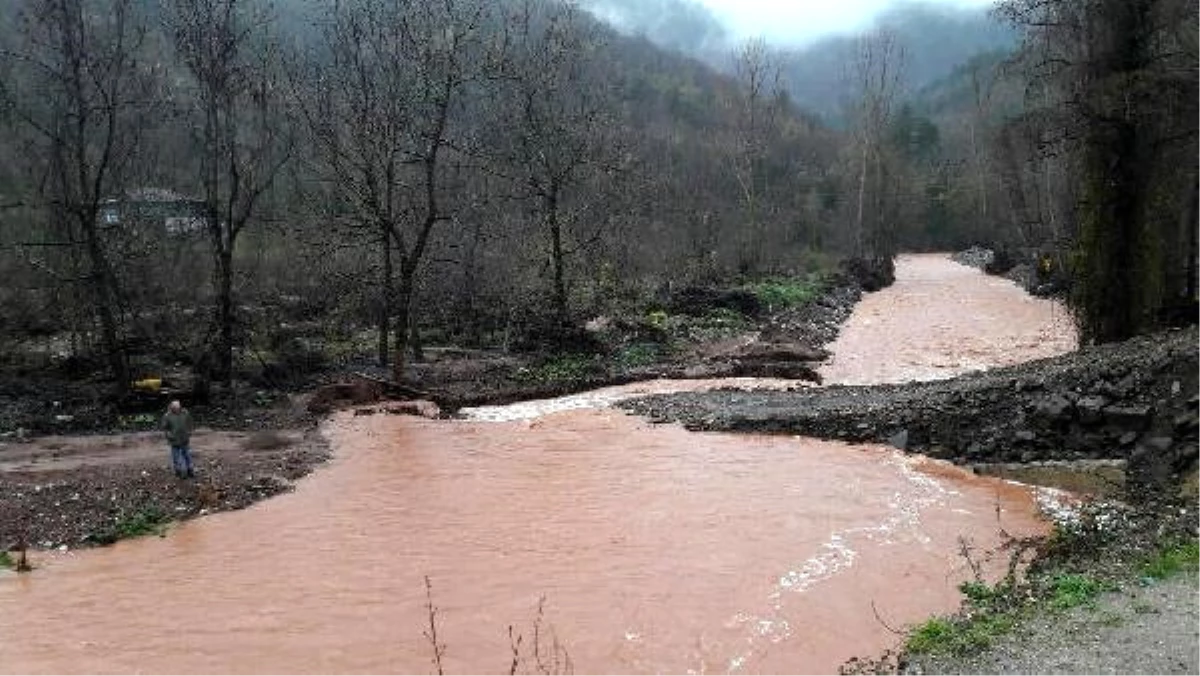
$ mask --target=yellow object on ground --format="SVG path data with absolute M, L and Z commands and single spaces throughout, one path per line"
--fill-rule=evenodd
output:
M 133 387 L 135 390 L 151 392 L 157 392 L 161 389 L 162 382 L 162 378 L 144 378 L 133 383 Z

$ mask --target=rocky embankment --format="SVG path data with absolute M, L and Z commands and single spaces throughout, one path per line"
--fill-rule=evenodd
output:
M 1130 485 L 1149 486 L 1179 482 L 1197 467 L 1197 331 L 1191 328 L 1136 338 L 1124 343 L 1087 348 L 1066 355 L 939 381 L 873 386 L 835 386 L 778 392 L 719 391 L 655 396 L 625 402 L 621 406 L 657 421 L 681 423 L 694 430 L 790 433 L 856 442 L 881 442 L 961 464 L 1107 458 L 1128 460 Z

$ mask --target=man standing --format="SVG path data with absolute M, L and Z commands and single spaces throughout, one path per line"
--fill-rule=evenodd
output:
M 193 427 L 191 416 L 178 400 L 170 401 L 167 412 L 163 417 L 161 425 L 171 449 L 172 463 L 176 476 L 180 478 L 190 478 L 194 476 L 190 447 L 190 437 Z

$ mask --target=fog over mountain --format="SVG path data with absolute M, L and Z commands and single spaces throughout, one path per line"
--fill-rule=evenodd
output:
M 987 7 L 928 2 L 897 2 L 881 10 L 857 33 L 851 30 L 831 33 L 798 46 L 775 38 L 768 39 L 782 65 L 783 79 L 795 102 L 831 120 L 838 117 L 851 93 L 847 77 L 863 33 L 880 29 L 893 34 L 904 53 L 904 89 L 909 95 L 952 73 L 954 69 L 981 53 L 1012 50 L 1016 41 L 1015 32 L 991 16 Z M 732 52 L 744 41 L 715 11 L 695 0 L 584 0 L 581 5 L 622 32 L 641 35 L 661 46 L 686 53 L 727 72 L 732 69 Z M 793 9 L 780 15 L 783 21 L 797 13 Z M 807 28 L 797 28 L 798 43 Z M 786 34 L 786 29 L 774 30 L 773 35 Z
M 733 36 L 727 28 L 710 9 L 694 0 L 583 0 L 580 5 L 621 32 L 632 35 L 644 35 L 655 44 L 709 60 L 723 58 L 735 43 Z

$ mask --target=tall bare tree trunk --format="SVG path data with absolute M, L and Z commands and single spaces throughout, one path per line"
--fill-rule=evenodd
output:
M 554 283 L 554 310 L 558 326 L 565 326 L 568 322 L 568 306 L 565 282 L 564 261 L 561 226 L 559 219 L 559 187 L 553 180 L 544 198 L 544 206 L 547 225 L 551 239 L 551 247 Z
M 864 206 L 868 169 L 868 153 L 869 145 L 865 138 L 862 142 L 861 165 L 858 184 L 853 251 L 855 258 L 864 256 L 865 225 L 864 220 Z
M 113 274 L 99 239 L 97 229 L 95 225 L 85 229 L 88 251 L 92 269 L 92 293 L 96 304 L 95 309 L 100 326 L 107 364 L 114 379 L 114 390 L 119 395 L 126 392 L 130 382 L 128 365 L 123 347 L 119 338 L 117 319 L 114 310 L 116 303 L 116 295 L 114 291 Z
M 415 286 L 416 265 L 410 260 L 402 259 L 401 264 L 400 276 L 395 305 L 396 315 L 394 327 L 394 347 L 392 363 L 393 380 L 398 383 L 405 381 L 405 372 L 408 362 L 407 354 L 411 335 L 410 330 L 413 294 Z
M 1200 275 L 1200 260 L 1198 260 L 1200 245 L 1200 192 L 1194 179 L 1189 189 L 1190 195 L 1187 201 L 1188 206 L 1183 217 L 1182 230 L 1187 233 L 1186 240 L 1186 279 L 1184 283 L 1185 299 L 1190 302 L 1196 302 L 1198 298 L 1197 282 Z
M 387 366 L 389 362 L 389 351 L 390 315 L 395 302 L 394 276 L 391 243 L 391 224 L 383 224 L 380 229 L 380 242 L 383 261 L 380 282 L 380 303 L 378 321 L 378 359 L 380 366 Z
M 232 253 L 227 246 L 217 251 L 216 260 L 217 311 L 216 316 L 218 335 L 216 355 L 216 378 L 227 385 L 232 382 L 233 372 L 233 335 L 234 313 L 232 286 Z

